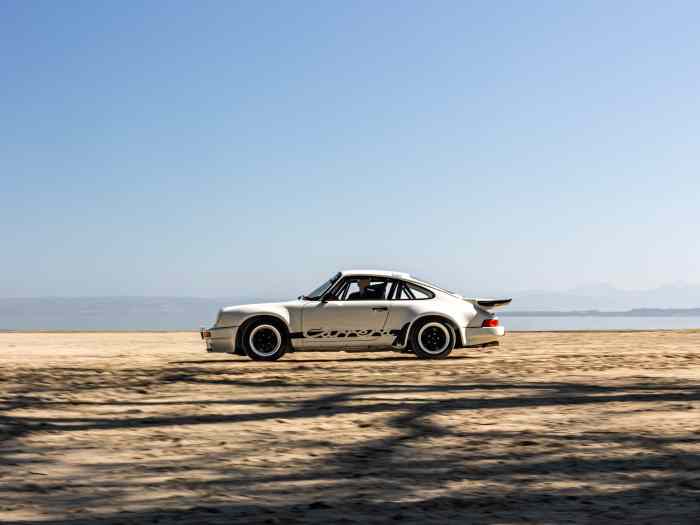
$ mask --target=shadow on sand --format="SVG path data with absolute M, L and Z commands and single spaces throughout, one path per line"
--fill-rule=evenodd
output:
M 322 449 L 322 456 L 303 455 L 296 468 L 285 468 L 284 459 L 268 468 L 232 468 L 225 450 L 180 461 L 113 464 L 112 469 L 131 467 L 138 475 L 91 488 L 90 465 L 82 480 L 64 480 L 78 487 L 85 483 L 79 505 L 91 507 L 106 497 L 114 497 L 116 507 L 124 490 L 136 488 L 145 495 L 160 490 L 173 493 L 184 488 L 202 495 L 200 502 L 172 499 L 155 502 L 150 509 L 69 519 L 76 500 L 65 496 L 63 487 L 0 484 L 0 501 L 10 507 L 38 497 L 47 508 L 64 509 L 66 518 L 41 523 L 227 523 L 318 523 L 448 522 L 461 523 L 546 522 L 695 523 L 700 513 L 700 458 L 694 451 L 700 440 L 700 424 L 686 434 L 670 437 L 634 434 L 604 428 L 579 434 L 544 431 L 516 432 L 489 429 L 508 410 L 568 409 L 581 407 L 605 409 L 609 404 L 635 403 L 638 411 L 657 412 L 661 419 L 670 404 L 685 404 L 700 400 L 698 385 L 646 382 L 621 387 L 562 382 L 499 382 L 464 384 L 413 384 L 329 381 L 295 377 L 294 383 L 279 379 L 247 379 L 225 371 L 193 367 L 157 374 L 142 383 L 152 391 L 174 385 L 183 390 L 205 386 L 247 387 L 260 395 L 243 399 L 220 398 L 188 401 L 131 400 L 102 402 L 58 401 L 34 398 L 31 388 L 3 401 L 0 422 L 4 447 L 0 466 L 14 468 L 30 460 L 18 458 L 30 448 L 40 458 L 43 452 L 36 438 L 44 435 L 126 429 L 177 429 L 182 426 L 224 424 L 232 435 L 245 423 L 267 423 L 272 430 L 282 421 L 302 420 L 313 426 L 315 419 L 337 416 L 372 416 L 371 424 L 382 428 L 381 436 L 358 437 L 350 444 L 288 439 L 287 443 L 268 441 L 260 446 L 284 445 L 287 450 Z M 61 415 L 61 406 L 78 405 L 183 405 L 182 414 L 157 416 L 81 417 Z M 262 410 L 207 414 L 188 413 L 186 406 L 258 405 Z M 50 418 L 10 414 L 15 408 L 53 408 Z M 228 503 L 220 495 L 250 495 L 250 503 Z M 306 399 L 285 399 L 286 388 L 307 393 Z M 393 361 L 413 358 L 409 356 L 384 359 L 352 358 L 337 361 Z M 208 474 L 203 477 L 187 475 L 189 470 L 205 466 Z M 223 362 L 206 360 L 175 363 L 203 365 Z M 328 362 L 311 358 L 287 364 Z M 152 480 L 162 473 L 179 473 L 166 479 Z M 93 477 L 99 480 L 105 465 Z M 93 383 L 93 389 L 110 387 Z
M 288 359 L 281 361 L 265 363 L 266 366 L 285 365 L 292 363 L 332 363 L 341 364 L 345 362 L 375 362 L 379 363 L 412 360 L 416 360 L 415 356 L 409 353 L 398 355 L 376 357 L 345 357 L 339 358 L 329 355 L 329 359 L 320 359 L 314 358 L 310 359 L 298 358 Z M 179 361 L 170 362 L 170 364 L 176 365 L 193 364 L 240 363 L 255 363 L 246 357 L 238 356 L 232 357 L 227 358 L 203 360 Z M 461 360 L 478 359 L 478 356 L 464 355 L 457 355 L 446 358 L 449 360 Z

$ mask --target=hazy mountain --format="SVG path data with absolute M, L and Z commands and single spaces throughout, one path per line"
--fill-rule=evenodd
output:
M 502 317 L 596 317 L 600 318 L 637 317 L 691 317 L 695 318 L 700 317 L 700 308 L 670 309 L 638 308 L 640 309 L 635 309 L 620 311 L 580 310 L 555 311 L 535 310 L 506 310 L 498 313 Z
M 528 291 L 512 294 L 513 302 L 510 308 L 514 310 L 525 311 L 529 310 L 548 311 L 592 310 L 613 311 L 629 310 L 639 308 L 674 308 L 679 309 L 700 307 L 700 286 L 675 284 L 647 290 L 622 290 L 607 284 L 595 284 L 575 288 L 567 291 Z

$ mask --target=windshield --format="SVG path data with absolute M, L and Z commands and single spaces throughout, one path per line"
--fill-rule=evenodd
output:
M 337 273 L 327 281 L 315 289 L 311 292 L 307 294 L 302 296 L 303 299 L 313 300 L 320 299 L 330 288 L 339 278 L 341 274 Z

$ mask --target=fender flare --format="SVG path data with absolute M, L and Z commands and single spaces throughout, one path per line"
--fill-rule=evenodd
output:
M 421 320 L 426 318 L 439 320 L 447 322 L 451 325 L 455 333 L 456 340 L 455 343 L 455 347 L 458 348 L 463 347 L 467 342 L 463 340 L 462 331 L 458 323 L 451 317 L 445 313 L 433 312 L 429 312 L 420 315 L 408 323 L 402 343 L 402 348 L 404 348 L 408 345 L 408 341 L 412 330 L 416 323 Z
M 244 318 L 237 330 L 234 346 L 236 350 L 240 349 L 243 350 L 241 344 L 243 335 L 248 326 L 257 319 L 269 319 L 278 321 L 285 327 L 288 339 L 291 333 L 288 321 L 281 316 L 273 312 L 261 312 L 259 313 L 254 313 Z

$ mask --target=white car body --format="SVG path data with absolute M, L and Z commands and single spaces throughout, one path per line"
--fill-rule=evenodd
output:
M 499 325 L 497 317 L 487 309 L 508 304 L 511 299 L 497 300 L 467 299 L 400 272 L 373 270 L 349 270 L 339 272 L 325 284 L 330 286 L 318 297 L 303 296 L 292 301 L 232 306 L 221 309 L 214 326 L 200 332 L 209 352 L 223 352 L 244 355 L 240 332 L 255 319 L 275 319 L 286 328 L 290 351 L 394 349 L 402 350 L 407 348 L 412 327 L 421 319 L 432 318 L 451 325 L 456 336 L 455 347 L 484 346 L 494 344 L 504 335 L 504 328 Z M 350 301 L 349 287 L 359 279 L 369 279 L 383 286 L 385 297 Z M 343 291 L 344 286 L 349 299 L 342 300 L 333 296 L 334 292 Z

